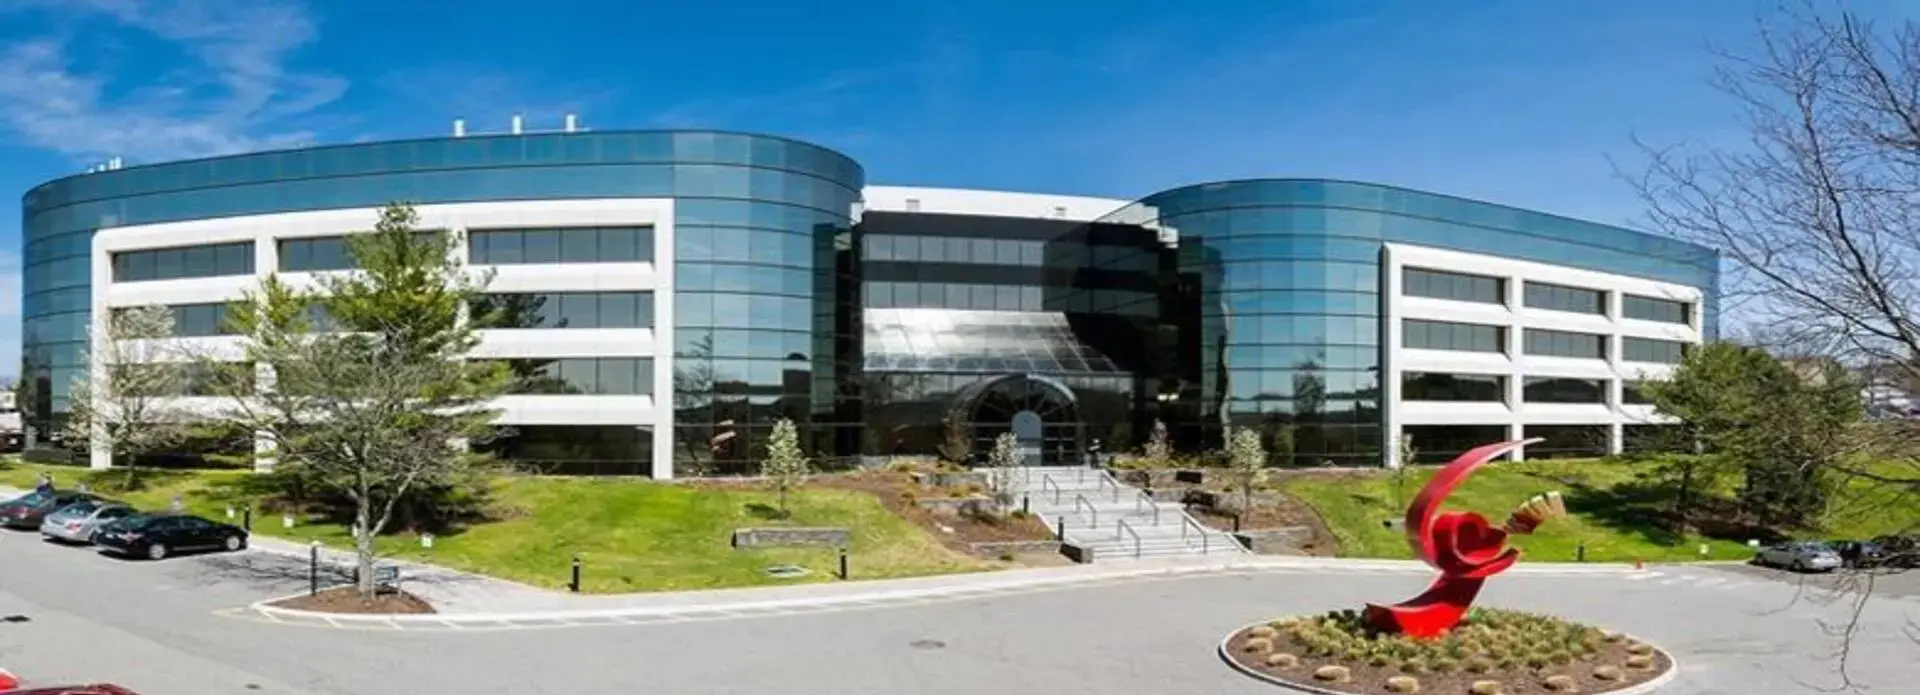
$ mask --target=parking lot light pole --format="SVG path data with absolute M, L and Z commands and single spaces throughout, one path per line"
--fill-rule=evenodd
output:
M 310 596 L 317 596 L 319 581 L 319 563 L 320 543 L 317 539 L 310 542 Z

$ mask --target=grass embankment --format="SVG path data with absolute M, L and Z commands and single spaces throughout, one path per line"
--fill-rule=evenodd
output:
M 1759 531 L 1709 527 L 1705 532 L 1675 533 L 1666 522 L 1675 496 L 1671 487 L 1647 476 L 1652 463 L 1580 460 L 1495 463 L 1482 468 L 1457 489 L 1444 505 L 1447 509 L 1479 512 L 1497 526 L 1526 497 L 1554 489 L 1564 493 L 1570 517 L 1553 520 L 1532 535 L 1512 539 L 1534 561 L 1573 561 L 1580 544 L 1585 545 L 1588 562 L 1743 560 L 1753 556 L 1747 540 L 1771 534 Z M 1406 472 L 1402 498 L 1396 497 L 1394 476 L 1385 472 L 1300 472 L 1286 474 L 1279 487 L 1317 510 L 1338 540 L 1341 557 L 1412 558 L 1404 533 L 1382 523 L 1403 516 L 1404 506 L 1432 476 L 1436 468 L 1424 467 Z M 1904 530 L 1920 509 L 1900 509 L 1915 502 L 1911 495 L 1896 499 L 1884 489 L 1856 483 L 1840 494 L 1818 530 L 1783 532 L 1791 537 L 1862 538 Z M 1714 491 L 1718 499 L 1704 501 L 1700 508 L 1723 507 L 1731 488 Z
M 779 525 L 851 528 L 850 573 L 855 580 L 987 570 L 995 566 L 948 550 L 918 527 L 888 512 L 870 493 L 813 487 L 789 494 L 790 519 L 767 521 L 764 511 L 778 503 L 774 493 L 646 481 L 512 476 L 496 480 L 491 498 L 501 517 L 437 537 L 429 551 L 411 534 L 386 535 L 376 541 L 383 557 L 416 560 L 551 588 L 566 586 L 573 554 L 579 554 L 583 564 L 583 591 L 605 593 L 706 589 L 829 580 L 837 567 L 837 553 L 830 549 L 734 550 L 728 545 L 734 528 Z M 190 512 L 224 520 L 227 507 L 261 501 L 256 475 L 243 471 L 142 471 L 140 489 L 122 492 L 126 473 L 10 461 L 0 464 L 0 485 L 30 489 L 43 472 L 51 473 L 63 489 L 84 481 L 97 491 L 145 509 L 166 509 L 177 494 Z M 308 519 L 287 530 L 277 514 L 255 514 L 254 528 L 257 533 L 303 542 L 314 540 L 342 549 L 351 547 L 348 530 L 343 525 Z M 813 570 L 809 577 L 797 580 L 767 577 L 764 570 L 777 564 L 796 564 Z

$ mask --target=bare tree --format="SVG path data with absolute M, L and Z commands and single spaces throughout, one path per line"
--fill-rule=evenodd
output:
M 942 440 L 937 448 L 942 458 L 957 466 L 966 466 L 971 464 L 976 444 L 972 423 L 968 420 L 964 412 L 958 409 L 953 409 L 947 413 L 942 422 Z
M 175 399 L 186 394 L 195 364 L 183 362 L 167 343 L 175 328 L 171 311 L 161 305 L 114 309 L 105 320 L 105 330 L 95 333 L 85 363 L 90 366 L 77 375 L 70 386 L 71 403 L 64 434 L 69 441 L 88 443 L 94 450 L 108 452 L 126 471 L 126 485 L 130 490 L 138 486 L 138 457 L 176 447 L 191 435 L 191 419 L 177 407 Z
M 1717 247 L 1729 262 L 1723 294 L 1747 322 L 1768 327 L 1752 335 L 1795 354 L 1832 358 L 1853 366 L 1871 365 L 1920 380 L 1920 25 L 1908 22 L 1885 32 L 1851 12 L 1823 13 L 1807 8 L 1761 24 L 1759 49 L 1751 54 L 1726 53 L 1713 85 L 1741 105 L 1748 139 L 1738 146 L 1643 147 L 1649 160 L 1645 171 L 1631 178 L 1647 210 L 1645 223 L 1652 231 Z M 1859 429 L 1876 457 L 1843 457 L 1830 464 L 1841 476 L 1893 489 L 1898 499 L 1886 512 L 1908 516 L 1907 529 L 1920 525 L 1920 460 L 1911 453 L 1920 442 L 1920 428 L 1895 423 Z
M 1395 510 L 1405 509 L 1405 502 L 1404 491 L 1409 469 L 1416 465 L 1416 461 L 1419 451 L 1415 446 L 1411 435 L 1403 433 L 1396 439 L 1395 462 L 1391 472 L 1393 478 L 1395 491 Z
M 767 454 L 760 464 L 760 474 L 777 490 L 780 516 L 784 518 L 789 516 L 788 501 L 789 493 L 803 484 L 810 471 L 810 463 L 799 442 L 797 429 L 792 419 L 782 418 L 775 422 L 768 442 Z
M 1020 466 L 1022 462 L 1018 439 L 1012 431 L 999 433 L 988 456 L 989 469 L 987 480 L 989 492 L 998 513 L 1003 515 L 1019 493 L 1018 487 L 1021 482 L 1014 474 L 1014 469 Z
M 1920 26 L 1910 21 L 1882 28 L 1841 6 L 1831 11 L 1808 4 L 1761 21 L 1755 51 L 1723 52 L 1713 85 L 1739 105 L 1746 137 L 1733 145 L 1641 146 L 1648 160 L 1645 170 L 1628 175 L 1647 209 L 1643 225 L 1655 232 L 1719 248 L 1727 262 L 1722 287 L 1726 306 L 1746 323 L 1767 327 L 1748 336 L 1775 350 L 1898 373 L 1910 384 L 1920 378 Z M 1828 457 L 1819 463 L 1847 484 L 1836 504 L 1868 504 L 1894 527 L 1911 532 L 1920 527 L 1920 431 L 1911 421 L 1871 421 L 1852 428 L 1849 455 Z
M 1230 474 L 1243 496 L 1240 514 L 1249 514 L 1253 509 L 1253 494 L 1255 489 L 1266 477 L 1267 454 L 1258 432 L 1248 427 L 1231 428 L 1228 438 L 1227 465 Z
M 1170 439 L 1169 431 L 1163 420 L 1155 419 L 1153 423 L 1149 439 L 1142 449 L 1142 455 L 1151 467 L 1167 467 L 1173 464 L 1174 452 Z

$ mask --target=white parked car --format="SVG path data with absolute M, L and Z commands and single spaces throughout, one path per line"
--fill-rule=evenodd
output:
M 1843 564 L 1842 559 L 1837 551 L 1826 543 L 1815 541 L 1796 541 L 1777 544 L 1764 548 L 1756 554 L 1755 563 L 1760 565 L 1784 568 L 1796 571 L 1818 571 L 1825 572 L 1839 569 Z
M 79 502 L 62 508 L 46 516 L 39 529 L 42 535 L 53 540 L 72 543 L 90 543 L 95 532 L 104 525 L 135 514 L 135 510 L 127 505 L 108 501 L 95 500 Z

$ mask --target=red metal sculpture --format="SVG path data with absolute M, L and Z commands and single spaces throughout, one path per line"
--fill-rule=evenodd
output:
M 1519 558 L 1520 550 L 1506 545 L 1509 534 L 1529 534 L 1544 520 L 1566 513 L 1558 492 L 1535 496 L 1519 507 L 1503 527 L 1493 527 L 1483 516 L 1472 512 L 1436 513 L 1441 503 L 1478 467 L 1514 449 L 1543 440 L 1538 438 L 1485 445 L 1462 454 L 1438 472 L 1409 505 L 1405 519 L 1406 535 L 1416 555 L 1442 573 L 1423 594 L 1393 606 L 1368 605 L 1365 616 L 1374 629 L 1418 637 L 1437 637 L 1451 630 L 1465 615 L 1486 579 L 1511 567 Z

